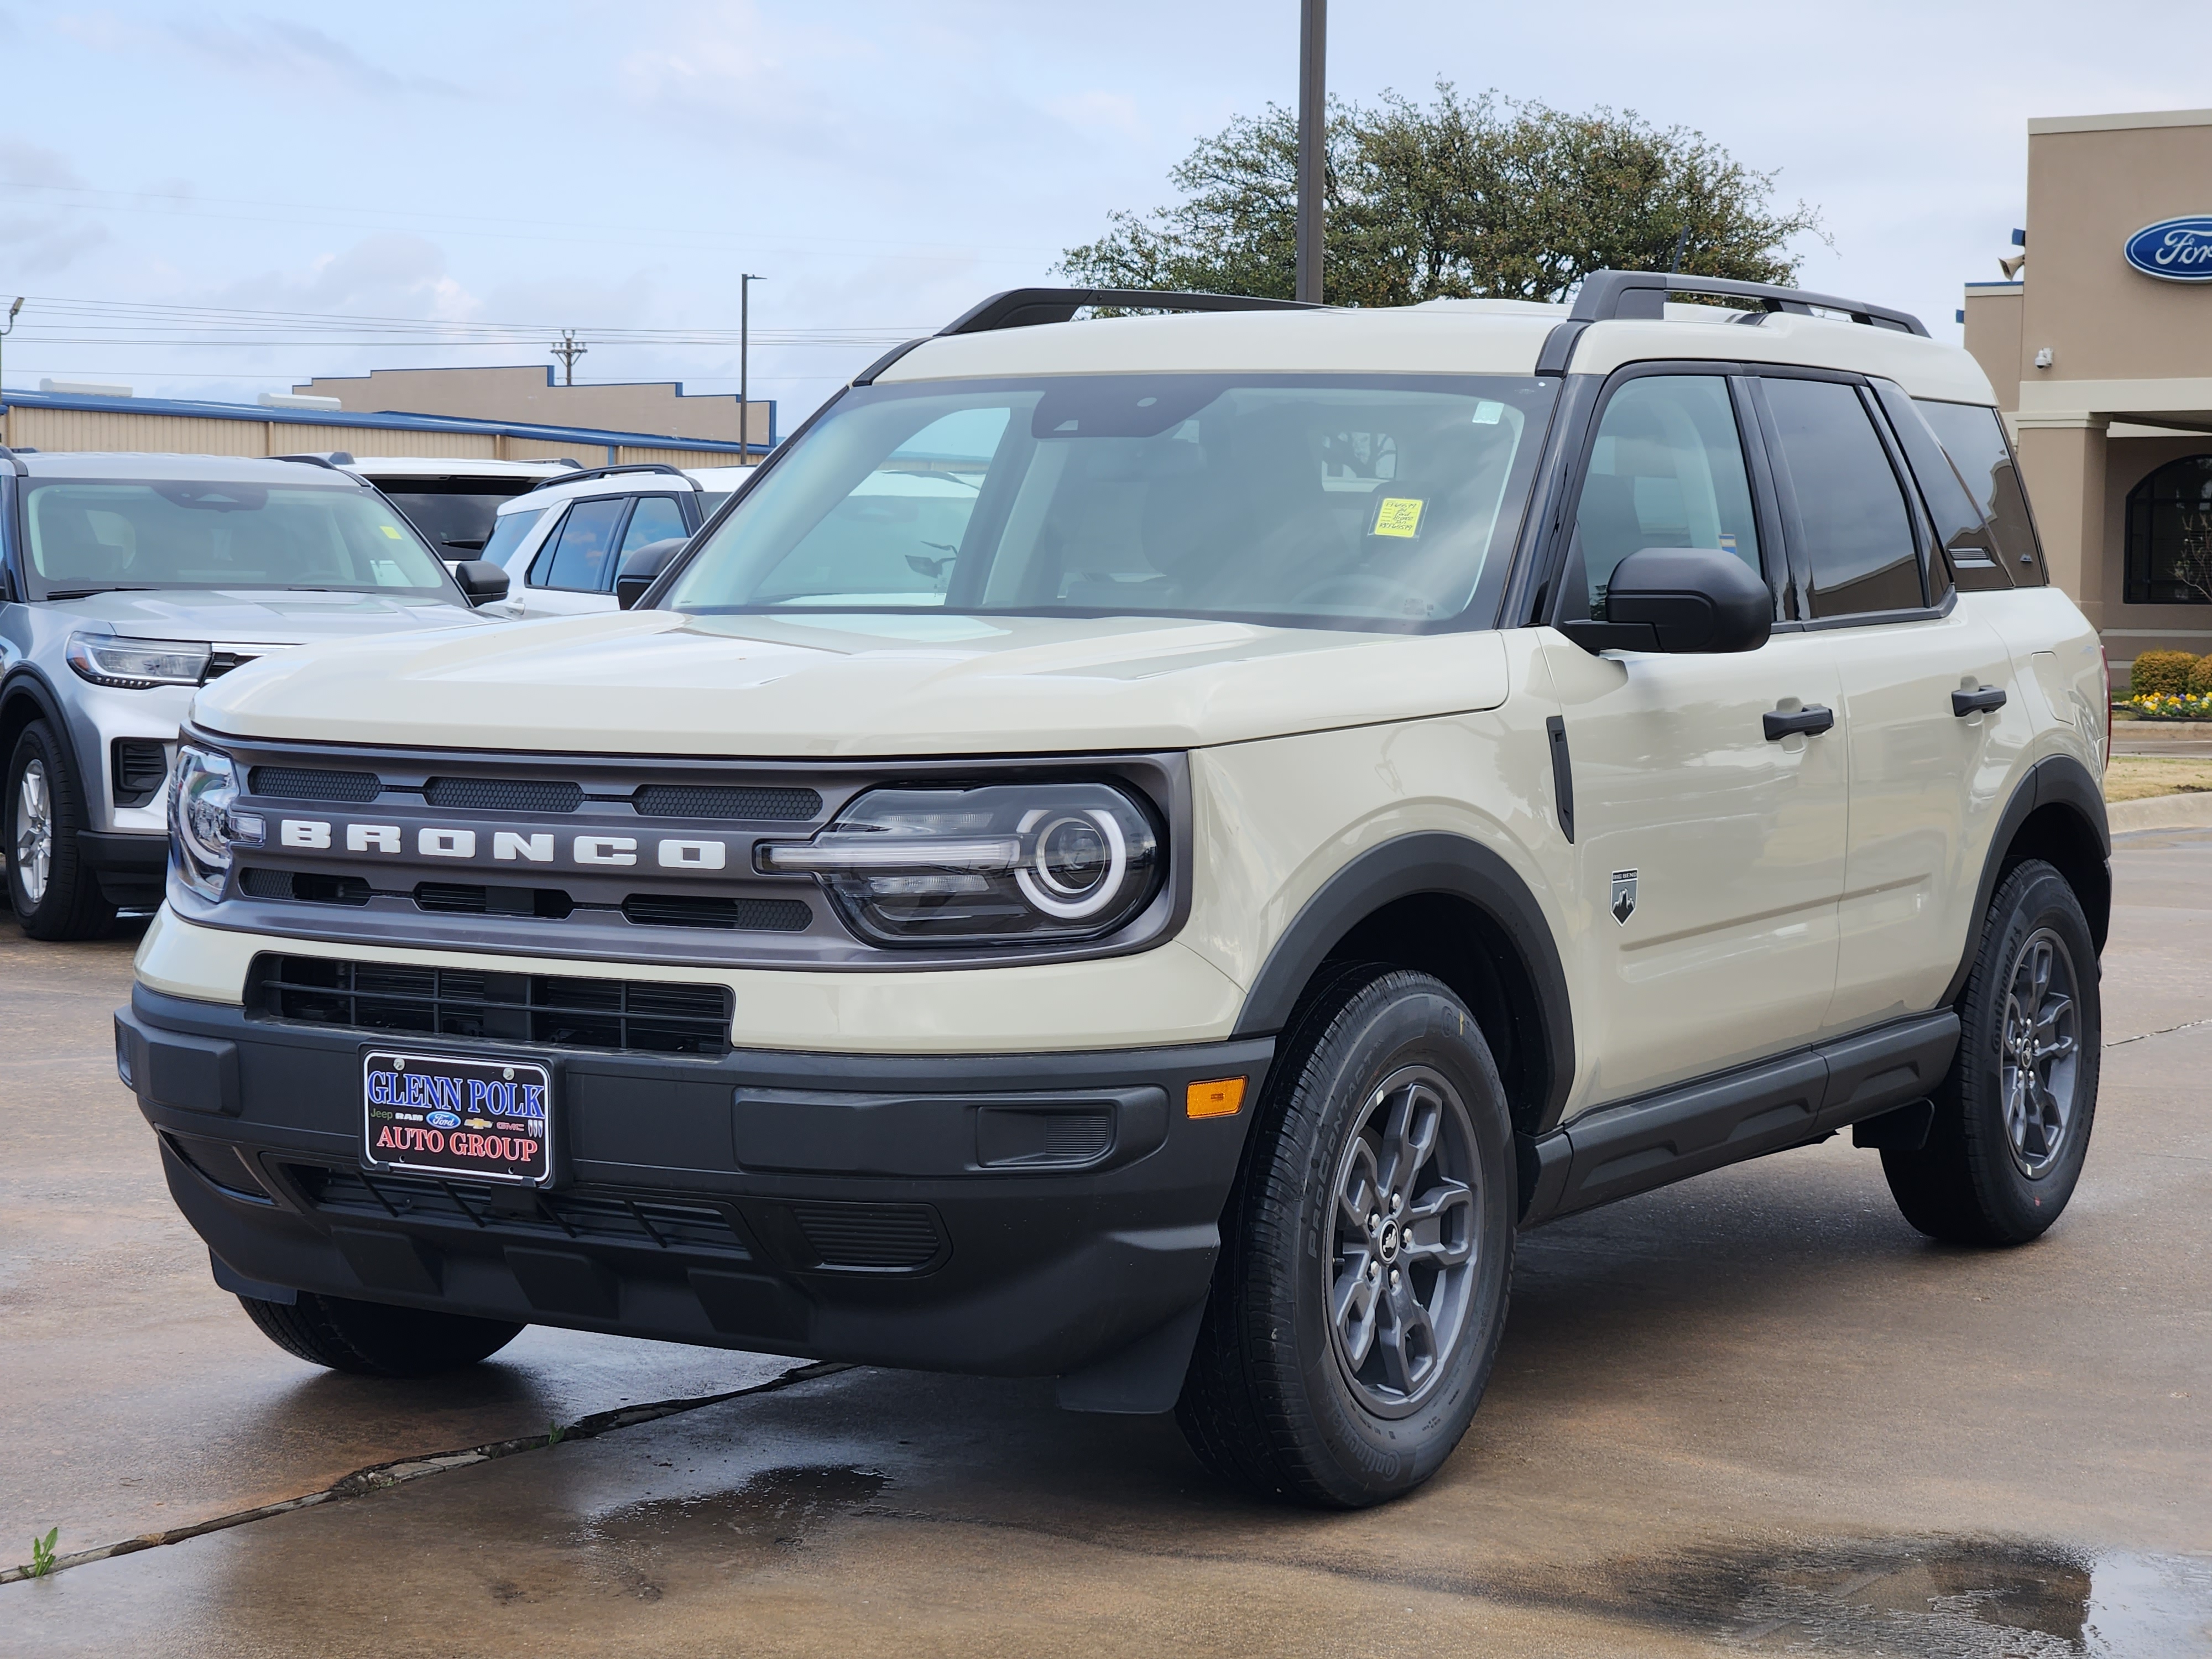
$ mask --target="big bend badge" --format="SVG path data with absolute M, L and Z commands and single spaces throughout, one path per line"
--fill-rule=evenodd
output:
M 1610 910 L 1618 924 L 1626 927 L 1635 909 L 1637 903 L 1638 872 L 1636 869 L 1612 872 Z

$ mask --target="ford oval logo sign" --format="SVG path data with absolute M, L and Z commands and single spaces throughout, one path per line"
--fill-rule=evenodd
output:
M 462 1121 L 458 1115 L 449 1111 L 440 1109 L 427 1113 L 425 1121 L 434 1127 L 443 1129 L 457 1128 Z
M 2124 258 L 2131 266 L 2148 276 L 2166 280 L 2197 283 L 2212 282 L 2212 216 L 2194 216 L 2166 220 L 2147 226 L 2133 234 L 2124 245 Z

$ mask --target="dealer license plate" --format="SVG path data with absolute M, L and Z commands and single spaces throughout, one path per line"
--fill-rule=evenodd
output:
M 365 1160 L 372 1168 L 463 1176 L 474 1180 L 545 1185 L 550 1181 L 552 1092 L 549 1068 L 538 1063 L 372 1050 L 364 1056 Z

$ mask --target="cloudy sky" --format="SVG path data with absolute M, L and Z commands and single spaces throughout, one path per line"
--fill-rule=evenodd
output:
M 0 2 L 0 296 L 32 295 L 3 357 L 8 386 L 56 378 L 128 382 L 145 393 L 249 398 L 316 374 L 436 363 L 548 361 L 539 341 L 568 326 L 592 345 L 579 380 L 682 379 L 693 392 L 735 391 L 738 271 L 755 270 L 755 394 L 778 397 L 785 430 L 890 340 L 934 327 L 993 289 L 1045 280 L 1062 249 L 1097 235 L 1110 210 L 1165 201 L 1165 173 L 1198 137 L 1296 94 L 1296 0 L 1125 0 L 1101 8 L 957 1 L 755 6 L 738 0 L 482 0 L 252 7 Z M 2025 120 L 2035 115 L 2197 106 L 2212 9 L 2199 0 L 1861 3 L 1742 13 L 1598 0 L 1538 9 L 1463 0 L 1334 0 L 1329 77 L 1340 94 L 1423 94 L 1437 77 L 1577 111 L 1601 103 L 1700 131 L 1820 211 L 1830 242 L 1804 239 L 1803 283 L 1912 307 L 1948 338 L 1961 281 L 1991 277 L 2024 199 Z

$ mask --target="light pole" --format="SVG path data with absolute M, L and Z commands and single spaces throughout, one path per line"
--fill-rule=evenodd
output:
M 1296 297 L 1302 301 L 1321 303 L 1323 295 L 1324 210 L 1327 125 L 1325 59 L 1326 40 L 1326 0 L 1302 0 L 1298 118 L 1297 190 L 1296 219 Z
M 750 464 L 749 381 L 749 290 L 751 282 L 766 279 L 750 273 L 741 273 L 740 327 L 740 429 L 741 464 Z
M 15 298 L 6 314 L 4 325 L 0 325 L 0 343 L 10 333 L 25 303 L 24 295 Z M 0 443 L 4 443 L 6 434 L 5 422 L 4 379 L 0 377 Z

